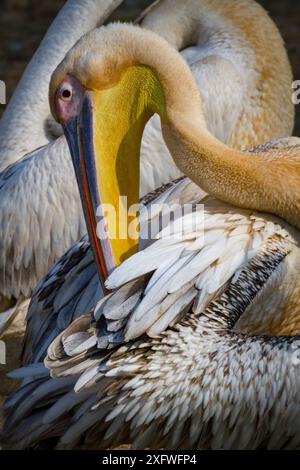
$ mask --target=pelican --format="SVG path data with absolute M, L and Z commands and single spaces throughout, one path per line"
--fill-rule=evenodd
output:
M 265 336 L 246 333 L 235 329 L 241 317 L 255 312 L 262 319 L 267 301 L 275 313 L 293 301 L 297 302 L 299 264 L 300 158 L 299 141 L 284 140 L 243 152 L 229 148 L 210 133 L 205 123 L 201 94 L 186 63 L 166 41 L 154 33 L 129 25 L 109 25 L 85 36 L 68 54 L 52 77 L 50 92 L 53 113 L 62 125 L 69 143 L 91 241 L 100 278 L 112 292 L 101 300 L 92 312 L 79 318 L 57 337 L 50 346 L 45 362 L 53 378 L 48 380 L 46 371 L 38 364 L 14 372 L 15 377 L 25 379 L 24 386 L 6 403 L 8 417 L 2 438 L 11 446 L 23 448 L 50 438 L 57 438 L 57 449 L 69 449 L 78 445 L 90 448 L 106 448 L 130 442 L 134 448 L 212 448 L 216 449 L 295 448 L 300 445 L 299 409 L 300 400 L 297 345 L 300 339 L 291 328 L 288 336 Z M 112 217 L 101 212 L 108 237 L 96 235 L 98 210 L 123 191 L 132 204 L 139 199 L 139 180 L 131 177 L 137 169 L 143 129 L 154 112 L 160 116 L 165 141 L 179 169 L 192 180 L 180 180 L 158 196 L 158 206 L 180 186 L 179 195 L 200 185 L 210 196 L 199 197 L 205 204 L 204 215 L 200 208 L 171 222 L 172 232 L 163 230 L 156 242 L 134 255 L 138 241 L 129 237 L 123 240 L 112 238 Z M 115 145 L 110 144 L 112 132 L 115 136 Z M 128 214 L 128 222 L 132 222 L 133 214 Z
M 2 315 L 0 333 L 16 313 L 14 306 L 17 300 L 30 297 L 34 287 L 73 243 L 82 237 L 86 230 L 68 148 L 60 127 L 50 115 L 47 92 L 51 73 L 76 41 L 85 33 L 104 21 L 121 0 L 69 0 L 53 24 L 27 69 L 0 123 L 0 201 L 0 311 L 13 307 Z M 230 4 L 226 1 L 198 0 L 163 0 L 155 5 L 141 21 L 142 26 L 159 34 L 169 41 L 183 56 L 189 64 L 198 84 L 202 91 L 203 106 L 209 130 L 222 141 L 238 149 L 257 145 L 265 141 L 292 135 L 294 112 L 290 97 L 291 69 L 279 32 L 263 8 L 251 0 Z M 154 117 L 146 128 L 142 145 L 141 174 L 141 196 L 181 176 L 162 140 L 159 119 Z
M 290 97 L 291 72 L 281 38 L 266 12 L 255 2 L 247 0 L 238 3 L 238 9 L 224 1 L 190 0 L 184 2 L 163 0 L 154 5 L 143 20 L 142 27 L 152 30 L 165 38 L 175 49 L 180 51 L 189 64 L 202 94 L 204 113 L 208 128 L 215 136 L 232 147 L 240 149 L 250 147 L 266 141 L 290 135 L 293 123 L 293 108 Z M 28 316 L 29 325 L 24 353 L 24 363 L 40 360 L 46 351 L 50 341 L 74 319 L 84 311 L 94 308 L 101 293 L 91 251 L 86 238 L 66 254 L 53 269 L 46 284 L 48 293 L 52 285 L 55 303 L 48 303 L 44 281 L 36 290 Z M 159 119 L 155 115 L 146 127 L 143 137 L 141 152 L 141 197 L 182 174 L 174 164 L 162 138 Z M 198 189 L 193 188 L 183 201 L 187 203 L 199 197 Z M 68 287 L 66 283 L 66 266 L 69 266 Z M 77 279 L 76 286 L 71 282 L 71 274 Z M 280 53 L 282 60 L 277 60 Z

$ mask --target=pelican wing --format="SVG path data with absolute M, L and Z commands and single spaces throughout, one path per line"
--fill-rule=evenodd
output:
M 6 298 L 28 297 L 37 283 L 72 244 L 85 233 L 85 226 L 80 207 L 80 201 L 66 142 L 62 137 L 50 145 L 42 148 L 29 155 L 16 165 L 11 166 L 1 173 L 0 178 L 0 292 Z
M 285 231 L 269 217 L 237 209 L 209 197 L 188 179 L 184 178 L 147 196 L 141 209 L 141 245 L 147 247 L 124 263 L 112 273 L 107 282 L 107 286 L 112 292 L 111 296 L 98 302 L 102 295 L 89 243 L 85 240 L 75 245 L 51 271 L 35 290 L 29 310 L 27 331 L 24 350 L 24 363 L 37 362 L 43 358 L 52 340 L 77 318 L 93 309 L 98 331 L 98 346 L 108 350 L 147 333 L 150 337 L 156 337 L 169 326 L 174 325 L 192 305 L 194 313 L 200 313 L 233 276 L 238 276 L 239 270 L 254 256 L 269 237 L 279 234 L 288 235 Z M 189 210 L 186 215 L 177 217 L 170 223 L 172 209 L 187 205 Z M 150 233 L 154 236 L 155 242 L 145 236 Z M 162 223 L 164 230 L 158 232 Z
M 175 221 L 172 228 L 175 238 L 165 231 L 158 235 L 158 241 L 128 260 L 112 273 L 107 282 L 107 287 L 112 290 L 118 289 L 110 297 L 100 302 L 96 308 L 94 315 L 98 331 L 99 346 L 107 343 L 107 347 L 114 346 L 114 342 L 130 341 L 146 333 L 149 337 L 158 337 L 167 327 L 175 325 L 190 308 L 196 315 L 204 311 L 209 303 L 225 288 L 229 280 L 238 277 L 240 271 L 257 254 L 268 238 L 278 235 L 285 237 L 287 233 L 270 218 L 246 211 L 239 211 L 208 197 L 204 200 L 203 213 L 201 208 L 190 214 Z
M 42 360 L 52 340 L 78 317 L 87 313 L 96 307 L 97 303 L 103 294 L 98 278 L 97 270 L 89 243 L 86 237 L 71 248 L 51 270 L 47 276 L 39 284 L 34 291 L 28 313 L 28 321 L 24 346 L 23 363 L 27 364 Z M 165 213 L 164 224 L 169 220 L 168 213 L 175 205 L 180 206 L 205 197 L 205 193 L 189 180 L 185 178 L 166 185 L 144 198 L 141 211 L 141 231 L 144 237 L 140 245 L 149 245 L 154 240 L 146 238 L 146 234 L 151 226 L 150 217 L 153 222 L 154 231 L 152 235 L 155 236 L 159 230 L 159 215 L 164 208 Z M 155 205 L 151 205 L 152 210 L 148 212 L 147 208 L 155 199 Z
M 97 270 L 89 243 L 85 237 L 71 248 L 54 267 L 48 275 L 37 287 L 34 292 L 28 312 L 28 323 L 26 331 L 23 354 L 23 363 L 28 364 L 32 362 L 36 363 L 42 360 L 50 343 L 57 335 L 71 324 L 75 319 L 83 314 L 91 311 L 103 294 L 98 278 Z
M 236 322 L 287 256 L 291 249 L 290 240 L 278 234 L 269 238 L 257 254 L 241 271 L 237 279 L 232 279 L 221 294 L 200 314 L 189 311 L 176 327 L 169 329 L 158 339 L 143 338 L 126 344 L 109 353 L 99 350 L 93 316 L 89 315 L 77 320 L 51 346 L 46 364 L 57 370 L 58 361 L 69 362 L 69 376 L 53 380 L 45 378 L 43 370 L 26 370 L 17 374 L 18 379 L 27 375 L 27 384 L 8 402 L 7 410 L 14 410 L 4 430 L 5 439 L 14 447 L 23 448 L 47 438 L 59 438 L 58 448 L 72 448 L 82 442 L 89 448 L 107 448 L 130 442 L 134 448 L 194 448 L 238 449 L 266 447 L 273 449 L 295 447 L 300 445 L 298 420 L 300 411 L 299 376 L 297 367 L 299 338 L 250 337 L 236 333 L 232 330 Z M 36 374 L 36 381 L 29 379 Z
M 106 285 L 113 292 L 98 303 L 92 315 L 79 319 L 57 337 L 48 350 L 47 364 L 51 369 L 52 377 L 63 377 L 71 375 L 76 371 L 83 374 L 76 386 L 80 389 L 97 380 L 99 354 L 106 358 L 110 351 L 128 344 L 135 348 L 133 341 L 142 338 L 161 338 L 162 333 L 182 320 L 189 311 L 196 316 L 201 315 L 207 308 L 209 304 L 220 296 L 230 282 L 237 282 L 240 273 L 262 249 L 269 239 L 287 239 L 292 247 L 294 242 L 288 232 L 269 218 L 247 211 L 239 211 L 207 196 L 204 200 L 204 213 L 201 208 L 173 222 L 172 237 L 165 229 L 157 235 L 157 241 L 125 262 L 111 274 Z M 178 231 L 179 236 L 174 238 Z
M 260 153 L 268 152 L 269 153 L 276 153 L 276 151 L 281 150 L 287 151 L 296 147 L 300 147 L 300 138 L 292 136 L 293 137 L 288 137 L 282 138 L 264 143 L 265 144 L 258 145 L 252 148 L 253 149 L 248 149 L 247 152 Z

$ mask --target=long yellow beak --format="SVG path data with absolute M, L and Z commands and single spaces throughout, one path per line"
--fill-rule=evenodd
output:
M 112 270 L 127 258 L 138 251 L 139 237 L 138 219 L 140 179 L 140 149 L 143 131 L 147 122 L 155 112 L 162 114 L 165 107 L 162 89 L 156 76 L 148 67 L 134 66 L 127 69 L 117 83 L 110 88 L 98 91 L 87 91 L 83 99 L 80 117 L 65 125 L 65 133 L 69 143 L 82 200 L 86 221 L 100 276 L 103 284 Z

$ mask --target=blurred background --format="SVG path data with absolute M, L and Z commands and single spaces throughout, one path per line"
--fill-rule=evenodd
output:
M 56 14 L 65 2 L 64 0 L 1 0 L 0 33 L 0 79 L 5 81 L 7 88 L 7 98 L 9 99 L 24 69 Z M 300 42 L 300 2 L 296 0 L 258 0 L 267 9 L 279 28 L 285 40 L 294 71 L 295 79 L 300 79 L 300 50 L 298 46 Z M 135 18 L 144 8 L 151 4 L 153 0 L 125 0 L 112 19 L 130 20 Z M 295 134 L 300 136 L 300 106 L 298 104 Z M 0 106 L 0 117 L 5 107 Z

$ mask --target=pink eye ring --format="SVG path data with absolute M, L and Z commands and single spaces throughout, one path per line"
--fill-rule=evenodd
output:
M 73 90 L 72 86 L 68 83 L 64 83 L 64 84 L 61 88 L 60 93 L 60 97 L 62 101 L 68 102 L 72 100 L 73 94 Z
M 64 79 L 58 87 L 55 96 L 55 102 L 53 110 L 58 122 L 64 123 L 68 122 L 71 118 L 77 117 L 80 112 L 81 101 L 85 92 L 85 90 L 79 81 L 74 77 L 70 75 L 66 75 Z

